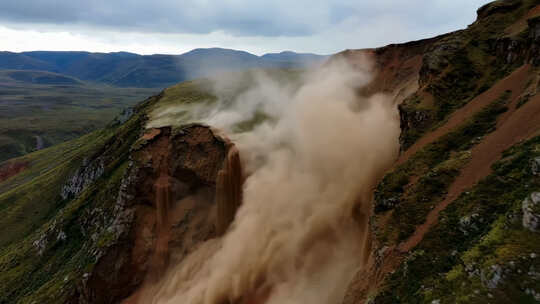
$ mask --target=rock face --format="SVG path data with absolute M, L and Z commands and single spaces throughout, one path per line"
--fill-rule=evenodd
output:
M 87 159 L 84 160 L 82 165 L 66 183 L 62 188 L 60 196 L 64 199 L 70 198 L 74 197 L 81 192 L 88 186 L 98 179 L 104 172 L 104 163 L 103 159 L 99 158 L 89 163 Z
M 125 109 L 113 120 L 112 125 L 120 125 L 124 123 L 132 117 L 134 113 L 134 109 L 130 107 Z
M 531 45 L 529 49 L 528 56 L 528 61 L 536 66 L 540 66 L 540 16 L 533 18 L 527 20 L 529 31 L 529 40 Z
M 496 1 L 485 5 L 479 8 L 477 12 L 478 19 L 483 19 L 487 17 L 496 13 L 503 13 L 512 11 L 518 7 L 522 4 L 522 0 L 507 0 L 503 1 Z
M 238 151 L 230 141 L 215 134 L 211 128 L 203 125 L 189 125 L 179 129 L 163 128 L 150 130 L 134 145 L 130 157 L 131 161 L 122 181 L 115 208 L 116 219 L 109 229 L 115 241 L 101 256 L 82 289 L 79 303 L 117 303 L 131 295 L 144 282 L 152 282 L 158 279 L 163 273 L 171 259 L 179 261 L 200 243 L 217 236 L 226 230 L 240 204 L 241 194 L 241 170 Z
M 534 66 L 540 66 L 540 16 L 534 17 L 527 20 L 527 29 L 525 35 L 510 37 L 499 38 L 494 44 L 494 50 L 496 55 L 504 59 L 506 64 L 515 64 L 528 63 Z
M 527 197 L 522 203 L 523 221 L 523 227 L 531 231 L 536 232 L 540 231 L 540 192 L 534 192 Z
M 540 157 L 536 157 L 530 161 L 531 173 L 536 176 L 540 174 Z

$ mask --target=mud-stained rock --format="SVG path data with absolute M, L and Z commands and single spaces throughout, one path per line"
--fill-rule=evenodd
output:
M 168 127 L 148 130 L 132 148 L 131 161 L 122 181 L 115 209 L 116 218 L 109 230 L 116 241 L 104 251 L 81 291 L 81 302 L 94 303 L 119 303 L 134 293 L 143 283 L 150 284 L 159 279 L 171 261 L 178 262 L 201 243 L 217 236 L 229 225 L 240 203 L 241 183 L 241 170 L 238 151 L 230 141 L 218 135 L 208 126 L 193 124 L 176 129 Z M 137 303 L 136 295 L 129 299 L 129 303 Z

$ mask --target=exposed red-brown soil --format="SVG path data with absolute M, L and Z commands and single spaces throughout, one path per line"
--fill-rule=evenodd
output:
M 491 173 L 491 165 L 495 162 L 500 159 L 502 152 L 510 147 L 535 135 L 540 131 L 540 95 L 535 95 L 530 101 L 518 109 L 515 108 L 516 98 L 511 105 L 510 110 L 499 119 L 497 125 L 497 130 L 485 137 L 485 139 L 473 148 L 471 159 L 467 165 L 462 169 L 460 174 L 452 184 L 445 199 L 434 208 L 428 215 L 425 223 L 418 227 L 413 235 L 403 243 L 399 245 L 399 250 L 405 252 L 410 250 L 416 246 L 423 238 L 423 237 L 437 221 L 439 213 L 444 209 L 463 192 Z M 523 86 L 526 78 L 521 78 L 521 85 Z
M 160 134 L 161 134 L 161 130 L 159 129 L 150 129 L 149 131 L 148 129 L 142 137 L 142 139 L 147 140 L 151 140 Z
M 9 161 L 0 166 L 0 182 L 2 182 L 13 176 L 17 175 L 28 167 L 28 163 L 26 162 L 13 161 Z
M 131 163 L 123 179 L 121 189 L 115 209 L 121 222 L 117 229 L 127 227 L 116 242 L 103 254 L 90 275 L 83 291 L 85 299 L 93 303 L 124 303 L 135 304 L 148 299 L 147 290 L 152 293 L 152 287 L 164 274 L 170 263 L 177 263 L 203 242 L 219 236 L 218 223 L 221 230 L 226 230 L 240 203 L 238 199 L 242 183 L 242 177 L 238 151 L 230 141 L 218 135 L 208 126 L 192 124 L 174 132 L 169 128 L 161 128 L 147 131 L 143 137 L 144 141 L 131 155 Z M 227 215 L 227 219 L 220 219 L 219 209 Z M 217 192 L 226 199 L 217 200 Z
M 473 115 L 498 98 L 507 90 L 511 90 L 509 110 L 498 118 L 496 131 L 485 137 L 483 141 L 472 149 L 472 158 L 450 187 L 447 197 L 429 213 L 424 224 L 420 225 L 409 239 L 395 247 L 387 247 L 377 258 L 375 252 L 370 255 L 366 268 L 359 272 L 349 286 L 349 292 L 342 303 L 347 304 L 360 303 L 369 297 L 370 292 L 376 291 L 384 282 L 385 276 L 399 266 L 408 252 L 418 244 L 429 230 L 437 221 L 439 213 L 443 210 L 464 191 L 472 186 L 490 173 L 491 165 L 501 157 L 502 151 L 521 141 L 536 135 L 540 132 L 540 95 L 535 96 L 519 109 L 514 108 L 531 74 L 530 65 L 524 65 L 505 78 L 496 83 L 491 89 L 478 96 L 464 107 L 454 112 L 443 126 L 427 134 L 408 150 L 402 154 L 396 164 L 402 163 L 426 145 L 435 141 L 442 136 L 453 130 Z M 405 188 L 408 188 L 417 181 L 418 177 L 413 177 L 413 181 Z M 380 219 L 380 224 L 384 226 L 384 219 Z
M 528 13 L 523 16 L 517 21 L 505 30 L 505 32 L 509 35 L 516 35 L 527 28 L 527 20 L 534 17 L 539 16 L 540 16 L 540 5 L 535 6 L 535 7 L 528 11 Z
M 193 125 L 185 128 L 175 136 L 169 128 L 150 130 L 142 137 L 149 142 L 135 157 L 143 164 L 149 164 L 151 168 L 146 167 L 149 175 L 139 180 L 145 185 L 136 185 L 137 189 L 148 192 L 138 194 L 147 199 L 153 207 L 141 206 L 137 208 L 138 215 L 132 239 L 134 243 L 131 258 L 141 267 L 137 272 L 145 275 L 145 284 L 121 303 L 128 304 L 139 304 L 152 297 L 154 286 L 163 276 L 171 261 L 178 262 L 201 243 L 224 233 L 232 221 L 241 202 L 242 176 L 239 153 L 233 143 L 223 136 L 217 135 L 217 131 L 205 126 Z M 261 295 L 257 294 L 255 298 L 259 299 Z
M 437 38 L 417 41 L 404 44 L 396 44 L 377 49 L 347 50 L 339 54 L 336 58 L 344 57 L 353 67 L 365 68 L 366 64 L 373 62 L 373 66 L 374 78 L 368 86 L 362 89 L 362 94 L 369 95 L 380 92 L 393 94 L 395 103 L 399 103 L 406 97 L 418 89 L 418 77 L 422 64 L 422 60 L 424 51 L 427 46 Z
M 401 155 L 396 163 L 398 165 L 404 162 L 425 146 L 435 141 L 442 136 L 450 132 L 463 123 L 467 119 L 498 98 L 507 90 L 511 90 L 512 92 L 510 99 L 514 100 L 522 93 L 531 68 L 529 65 L 524 65 L 516 70 L 508 76 L 497 83 L 492 87 L 472 100 L 463 107 L 451 114 L 448 120 L 445 124 L 431 132 L 427 133 Z

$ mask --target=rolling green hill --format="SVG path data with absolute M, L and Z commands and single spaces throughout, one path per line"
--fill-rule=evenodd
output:
M 157 89 L 127 88 L 119 88 L 103 85 L 90 84 L 75 78 L 50 72 L 17 70 L 0 71 L 0 162 L 18 156 L 72 139 L 79 137 L 92 131 L 103 127 L 125 109 L 130 107 L 140 100 L 155 93 Z
M 196 49 L 181 55 L 156 55 L 144 56 L 123 52 L 114 53 L 58 52 L 39 51 L 20 53 L 0 52 L 0 162 L 15 157 L 80 136 L 104 126 L 124 109 L 166 87 L 185 80 L 227 71 L 266 67 L 298 67 L 322 62 L 326 56 L 288 52 L 258 56 L 246 52 L 224 49 L 212 48 L 210 49 Z
M 217 71 L 227 71 L 251 68 L 292 68 L 321 63 L 328 57 L 312 54 L 303 54 L 288 52 L 258 56 L 242 51 L 218 48 L 209 48 L 207 49 L 196 49 L 180 55 L 140 55 L 123 52 L 111 53 L 61 52 L 39 51 L 18 53 L 0 52 L 0 69 L 37 70 L 59 73 L 86 81 L 123 87 L 156 88 L 163 88 L 185 80 L 207 76 Z

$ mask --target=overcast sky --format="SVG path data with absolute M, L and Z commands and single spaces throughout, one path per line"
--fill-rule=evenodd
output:
M 258 54 L 288 50 L 326 54 L 334 53 L 349 48 L 365 48 L 425 38 L 463 28 L 475 20 L 477 8 L 491 1 L 481 0 L 341 0 L 327 1 L 305 0 L 84 0 L 0 0 L 0 51 L 59 50 L 81 50 L 101 52 L 126 51 L 142 54 L 178 54 L 200 47 L 219 47 L 239 49 Z

